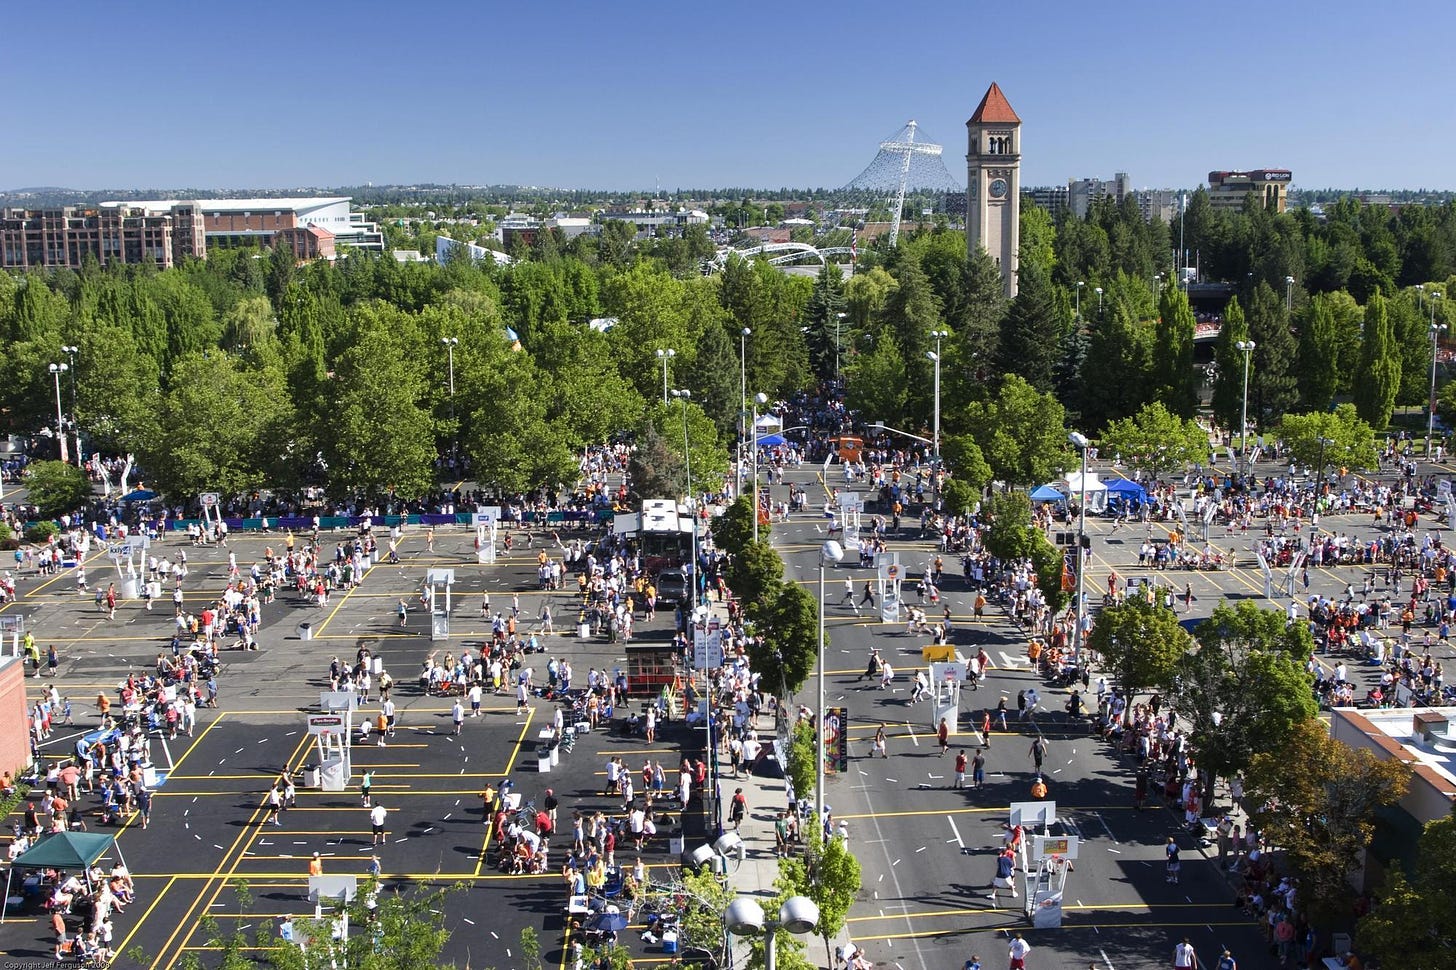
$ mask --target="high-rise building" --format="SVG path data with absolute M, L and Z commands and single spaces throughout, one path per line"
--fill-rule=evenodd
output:
M 1208 176 L 1210 202 L 1215 208 L 1236 209 L 1242 208 L 1246 196 L 1251 193 L 1256 194 L 1266 209 L 1278 213 L 1286 211 L 1288 188 L 1292 177 L 1290 170 L 1272 169 L 1261 169 L 1249 171 L 1211 171 Z
M 1044 210 L 1054 217 L 1068 207 L 1068 190 L 1066 186 L 1057 185 L 1053 186 L 1037 186 L 1025 190 L 1025 194 L 1035 205 Z
M 154 263 L 161 268 L 170 268 L 185 258 L 205 258 L 203 215 L 195 203 L 160 203 L 134 203 L 98 207 L 63 207 L 32 210 L 13 208 L 0 210 L 0 268 L 14 269 L 73 268 L 81 266 L 88 255 L 101 265 Z
M 1094 201 L 1099 198 L 1109 198 L 1119 203 L 1132 191 L 1129 174 L 1120 171 L 1110 180 L 1088 178 L 1069 180 L 1067 190 L 1068 205 L 1077 218 L 1085 219 Z
M 202 199 L 184 203 L 165 201 L 126 203 L 104 203 L 105 206 L 142 206 L 158 209 L 181 204 L 195 205 L 204 218 L 207 245 L 215 247 L 246 246 L 271 246 L 280 232 L 313 226 L 327 231 L 339 246 L 384 251 L 384 237 L 376 224 L 366 221 L 363 214 L 351 210 L 349 197 L 305 198 Z
M 1144 220 L 1151 221 L 1156 218 L 1166 223 L 1171 223 L 1178 213 L 1181 193 L 1177 190 L 1166 188 L 1162 189 L 1143 189 L 1133 192 Z
M 984 248 L 1000 268 L 1007 297 L 1016 295 L 1019 241 L 1020 167 L 1020 120 L 997 84 L 992 83 L 967 124 L 968 141 L 967 164 L 967 241 L 972 253 L 976 247 Z

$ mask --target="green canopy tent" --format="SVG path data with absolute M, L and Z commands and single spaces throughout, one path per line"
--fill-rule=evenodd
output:
M 89 870 L 92 865 L 115 848 L 118 858 L 125 866 L 125 860 L 112 835 L 82 832 L 61 832 L 46 836 L 18 857 L 7 872 L 5 899 L 8 903 L 13 875 L 16 869 L 39 869 L 80 870 L 90 886 Z M 0 908 L 0 923 L 4 923 L 4 912 L 8 906 Z

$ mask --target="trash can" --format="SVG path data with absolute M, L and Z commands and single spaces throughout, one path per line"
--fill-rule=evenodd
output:
M 313 638 L 312 624 L 308 622 L 302 622 L 295 629 L 300 640 L 305 641 L 311 641 Z
M 302 767 L 302 783 L 304 788 L 316 788 L 320 787 L 321 781 L 321 774 L 318 765 L 307 764 Z
M 538 768 L 538 773 L 545 774 L 550 772 L 553 760 L 552 755 L 552 748 L 545 746 L 537 748 Z
M 559 744 L 554 741 L 544 749 L 553 767 L 559 763 L 560 755 L 560 749 Z
M 591 638 L 590 627 L 589 623 L 582 623 L 577 625 L 577 637 L 582 640 L 587 640 Z
M 670 854 L 677 856 L 681 856 L 685 851 L 685 837 L 682 828 L 678 827 L 669 834 Z

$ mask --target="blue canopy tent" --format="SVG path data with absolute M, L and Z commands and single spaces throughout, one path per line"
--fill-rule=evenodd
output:
M 137 489 L 122 497 L 122 501 L 127 502 L 145 502 L 154 500 L 156 497 L 156 493 L 148 489 Z
M 1067 501 L 1067 496 L 1050 484 L 1045 484 L 1038 487 L 1031 492 L 1030 497 L 1033 502 L 1040 503 L 1054 502 L 1063 503 Z
M 757 443 L 759 447 L 772 447 L 781 446 L 786 444 L 786 439 L 780 434 L 771 434 L 757 437 Z
M 1127 500 L 1135 499 L 1142 502 L 1147 501 L 1147 493 L 1145 488 L 1133 480 L 1124 478 L 1119 478 L 1105 482 L 1110 497 L 1118 497 Z

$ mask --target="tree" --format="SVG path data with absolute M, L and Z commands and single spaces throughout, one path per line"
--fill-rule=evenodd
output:
M 890 333 L 883 333 L 876 339 L 873 351 L 869 355 L 860 354 L 849 369 L 846 396 L 848 406 L 870 420 L 896 425 L 902 424 L 907 412 L 907 368 L 895 338 Z
M 1266 283 L 1260 283 L 1254 291 L 1248 315 L 1248 338 L 1255 342 L 1249 386 L 1250 415 L 1260 429 L 1273 425 L 1296 402 L 1297 392 L 1294 368 L 1297 346 L 1290 330 L 1284 299 Z
M 1401 380 L 1401 363 L 1386 310 L 1384 298 L 1377 292 L 1371 295 L 1365 309 L 1364 332 L 1354 386 L 1354 404 L 1359 417 L 1381 432 L 1388 426 Z
M 991 483 L 993 476 L 980 448 L 972 436 L 965 434 L 943 436 L 941 454 L 947 469 L 954 475 L 954 479 L 964 483 L 972 495 L 977 495 Z
M 1030 497 L 1019 490 L 994 493 L 986 504 L 982 518 L 988 523 L 984 536 L 984 543 L 988 551 L 1003 561 L 1016 560 L 1029 557 L 1032 551 L 1035 528 L 1032 524 Z
M 771 607 L 783 578 L 784 562 L 770 544 L 765 533 L 761 532 L 759 541 L 749 541 L 731 556 L 725 568 L 724 577 L 737 598 L 746 605 L 751 617 L 757 619 L 759 612 Z M 770 668 L 766 665 L 757 669 L 765 670 Z
M 790 732 L 786 749 L 785 774 L 797 799 L 806 799 L 814 790 L 817 779 L 817 759 L 820 755 L 816 732 L 812 722 L 797 720 Z M 815 831 L 820 831 L 819 825 L 809 827 Z
M 702 300 L 701 308 L 695 303 L 690 315 L 689 327 L 697 334 L 695 352 L 683 372 L 684 386 L 692 389 L 694 398 L 722 433 L 737 438 L 743 403 L 740 399 L 739 371 L 736 341 L 731 341 L 723 324 L 721 308 Z M 702 310 L 701 319 L 694 319 L 698 309 Z
M 1277 750 L 1295 726 L 1318 715 L 1305 665 L 1313 650 L 1313 639 L 1306 624 L 1288 624 L 1280 609 L 1264 610 L 1245 600 L 1234 607 L 1221 603 L 1194 632 L 1200 648 L 1180 658 L 1170 690 L 1172 704 L 1191 724 L 1190 739 L 1198 756 L 1206 804 L 1211 803 L 1215 779 L 1247 769 L 1254 754 Z
M 1063 407 L 1051 394 L 1040 393 L 1021 377 L 1007 373 L 996 396 L 987 402 L 972 402 L 949 422 L 953 433 L 968 432 L 977 444 L 996 479 L 1011 485 L 1028 485 L 1044 481 L 1070 463 Z
M 1297 376 L 1301 403 L 1310 410 L 1319 411 L 1328 408 L 1340 386 L 1340 334 L 1331 302 L 1324 294 L 1316 294 L 1306 306 L 1300 331 Z
M 1314 466 L 1322 461 L 1325 467 L 1334 466 L 1372 470 L 1379 463 L 1374 430 L 1358 416 L 1353 404 L 1341 404 L 1334 412 L 1326 411 L 1284 415 L 1278 430 L 1279 436 L 1288 446 L 1294 459 L 1303 465 Z
M 750 659 L 755 669 L 767 671 L 777 669 L 782 679 L 781 686 L 787 695 L 795 694 L 807 680 L 818 659 L 818 603 L 814 595 L 798 583 L 777 583 L 768 591 L 770 598 L 749 604 L 750 615 L 762 636 L 762 641 L 754 640 L 749 647 Z M 828 635 L 826 631 L 824 649 L 828 650 Z
M 1012 301 L 1002 324 L 996 362 L 1000 371 L 1019 375 L 1039 392 L 1050 392 L 1053 388 L 1053 374 L 1067 322 L 1057 316 L 1047 272 L 1036 263 L 1022 263 L 1018 273 L 1018 293 Z
M 1419 842 L 1413 872 L 1407 873 L 1399 865 L 1392 869 L 1378 895 L 1378 903 L 1357 925 L 1357 938 L 1361 951 L 1379 959 L 1382 966 L 1399 966 L 1408 970 L 1443 970 L 1456 964 L 1456 869 L 1450 862 L 1456 855 L 1456 814 L 1427 823 Z
M 985 394 L 984 375 L 993 373 L 1001 331 L 1001 325 L 1008 305 L 999 268 L 984 248 L 978 246 L 970 253 L 964 276 L 964 288 L 957 317 L 947 317 L 955 336 L 948 348 L 949 368 L 943 367 L 943 395 L 952 407 L 961 406 Z
M 1330 736 L 1324 722 L 1311 716 L 1280 736 L 1276 750 L 1266 750 L 1252 757 L 1245 781 L 1247 804 L 1255 807 L 1250 820 L 1272 843 L 1286 849 L 1292 869 L 1299 874 L 1301 891 L 1316 918 L 1329 919 L 1348 914 L 1351 891 L 1347 878 L 1372 840 L 1378 809 L 1397 803 L 1405 793 L 1411 772 L 1403 762 L 1380 757 L 1368 750 L 1356 750 Z
M 892 334 L 904 365 L 907 398 L 905 409 L 909 420 L 919 426 L 927 425 L 931 411 L 932 364 L 925 356 L 931 345 L 931 332 L 942 326 L 940 308 L 927 278 L 914 257 L 907 254 L 896 268 L 894 273 L 898 286 L 889 295 L 879 316 L 880 340 L 887 334 Z
M 1066 578 L 1067 558 L 1063 550 L 1054 545 L 1039 529 L 1032 529 L 1030 559 L 1035 573 L 1037 585 L 1050 611 L 1054 615 L 1060 612 L 1072 599 L 1072 591 L 1067 588 Z
M 1196 333 L 1196 321 L 1185 291 L 1177 286 L 1169 285 L 1162 288 L 1159 310 L 1160 318 L 1156 324 L 1153 357 L 1154 372 L 1153 377 L 1160 399 L 1166 402 L 1170 411 L 1181 418 L 1192 419 L 1198 406 L 1199 373 L 1193 362 L 1193 352 Z
M 1237 343 L 1247 341 L 1249 334 L 1243 311 L 1236 297 L 1232 297 L 1225 309 L 1223 322 L 1214 347 L 1215 374 L 1211 399 L 1211 406 L 1215 419 L 1221 427 L 1237 432 L 1242 413 L 1245 366 L 1245 353 L 1237 348 Z
M 1207 432 L 1191 419 L 1183 419 L 1169 412 L 1160 400 L 1144 406 L 1132 417 L 1113 421 L 1101 437 L 1100 447 L 1132 468 L 1156 478 L 1164 471 L 1176 471 L 1207 463 L 1210 451 Z
M 805 312 L 805 323 L 808 328 L 808 349 L 811 368 L 819 382 L 833 379 L 840 371 L 843 352 L 848 337 L 846 321 L 841 319 L 846 306 L 842 273 L 837 265 L 826 264 L 815 278 L 814 288 Z
M 630 456 L 628 466 L 628 478 L 631 484 L 631 493 L 635 501 L 679 495 L 684 479 L 681 451 L 674 452 L 653 425 L 648 424 L 638 437 L 635 449 Z
M 1087 428 L 1102 428 L 1109 421 L 1132 414 L 1151 397 L 1151 360 L 1146 328 L 1139 323 L 1131 302 L 1119 298 L 1113 301 L 1109 313 L 1091 329 L 1087 351 L 1079 377 L 1081 417 Z
M 1193 646 L 1192 639 L 1180 624 L 1174 612 L 1141 596 L 1131 596 L 1122 603 L 1104 607 L 1088 637 L 1088 646 L 1101 655 L 1106 668 L 1113 672 L 1118 684 L 1131 696 L 1141 691 L 1162 688 L 1171 683 L 1177 665 Z
M 743 549 L 752 541 L 754 512 L 751 498 L 745 495 L 740 496 L 724 508 L 723 512 L 711 520 L 711 534 L 715 547 L 730 555 L 735 554 Z M 767 539 L 771 529 L 767 522 L 759 526 L 759 534 L 762 539 Z
M 40 461 L 29 464 L 25 484 L 31 502 L 38 507 L 42 516 L 49 519 L 76 512 L 93 496 L 91 484 L 85 472 L 78 466 L 58 461 Z
M 775 885 L 784 896 L 801 895 L 813 900 L 819 911 L 818 933 L 825 943 L 827 961 L 833 966 L 832 940 L 843 930 L 847 916 L 862 886 L 862 870 L 859 862 L 847 848 L 845 839 L 836 836 L 825 841 L 821 826 L 813 826 L 808 834 L 803 856 L 781 860 Z

